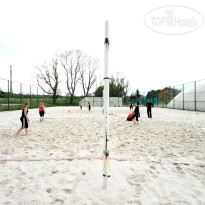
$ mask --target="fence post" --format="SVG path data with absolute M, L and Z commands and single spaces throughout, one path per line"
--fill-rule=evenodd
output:
M 184 109 L 184 83 L 182 87 L 183 91 L 183 111 Z
M 20 110 L 22 106 L 22 83 L 20 83 Z
M 93 98 L 93 108 L 94 106 L 94 96 Z
M 173 86 L 172 94 L 173 106 L 173 110 L 175 107 L 174 105 L 175 101 L 174 102 L 175 94 L 175 86 Z
M 30 109 L 31 107 L 31 84 L 30 86 Z
M 165 92 L 166 92 L 166 107 L 167 109 L 167 104 L 168 94 L 168 86 Z
M 159 92 L 157 92 L 157 108 L 159 105 Z
M 194 96 L 195 104 L 195 112 L 197 110 L 196 97 L 196 81 L 194 81 L 194 90 L 195 98 Z
M 8 82 L 8 111 L 9 109 L 9 91 L 10 93 L 9 86 L 9 79 Z
M 171 86 L 169 86 L 167 93 L 167 103 L 166 108 L 168 104 L 171 100 L 170 101 L 171 97 Z
M 37 109 L 38 107 L 38 86 L 37 88 Z

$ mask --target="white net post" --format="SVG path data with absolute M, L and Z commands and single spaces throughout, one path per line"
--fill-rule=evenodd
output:
M 106 189 L 107 189 L 108 185 L 108 179 L 110 176 L 108 172 L 109 164 L 109 150 L 108 146 L 109 134 L 109 23 L 107 20 L 105 23 L 105 31 L 104 54 L 104 140 L 103 155 L 104 153 L 103 162 L 103 188 Z

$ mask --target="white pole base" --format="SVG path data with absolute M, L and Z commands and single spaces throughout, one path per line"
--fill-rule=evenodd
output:
M 108 181 L 106 176 L 105 178 L 104 176 L 103 181 L 103 189 L 107 189 L 108 188 L 108 184 L 107 181 Z

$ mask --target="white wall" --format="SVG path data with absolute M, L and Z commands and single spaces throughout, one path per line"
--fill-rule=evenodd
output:
M 82 100 L 83 106 L 87 106 L 88 102 L 92 105 L 90 106 L 98 107 L 102 107 L 104 103 L 103 102 L 103 97 L 86 97 Z M 110 97 L 109 99 L 110 103 L 110 107 L 122 107 L 122 97 Z
M 195 93 L 195 84 L 193 83 L 194 84 L 190 87 L 184 90 L 184 109 L 187 110 L 195 110 L 195 97 L 196 99 L 196 110 L 199 111 L 205 111 L 205 80 L 201 81 L 197 81 L 196 84 L 196 96 Z M 183 109 L 183 92 L 180 92 L 174 99 L 170 101 L 170 103 L 166 106 L 169 108 L 179 109 Z

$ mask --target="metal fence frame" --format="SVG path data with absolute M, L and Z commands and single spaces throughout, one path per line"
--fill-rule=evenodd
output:
M 160 99 L 155 96 L 151 98 L 145 98 L 146 92 L 143 93 L 144 95 L 143 99 L 134 99 L 132 103 L 138 102 L 142 105 L 146 104 L 147 100 L 149 100 L 158 107 L 165 107 L 165 108 L 169 107 L 169 102 L 173 103 L 173 109 L 191 110 L 198 111 L 205 111 L 200 109 L 200 103 L 205 105 L 205 99 L 199 100 L 200 93 L 204 93 L 205 97 L 205 85 L 199 93 L 198 88 L 198 83 L 203 82 L 205 83 L 205 79 L 173 86 L 165 87 L 168 89 L 172 90 L 171 98 L 169 99 L 167 92 L 161 97 L 167 100 L 160 101 Z M 48 101 L 46 106 L 54 106 L 53 103 L 52 96 L 46 95 L 44 93 L 40 93 L 39 87 L 36 85 L 29 85 L 13 81 L 11 84 L 10 80 L 0 78 L 0 93 L 0 104 L 5 103 L 4 110 L 21 109 L 25 101 L 30 101 L 30 108 L 36 108 L 39 106 L 39 102 L 44 99 Z M 56 105 L 66 105 L 70 104 L 66 100 L 66 96 L 60 96 L 58 97 L 63 100 L 62 104 L 60 103 Z M 194 109 L 188 109 L 187 104 L 191 104 Z M 177 101 L 177 96 L 181 94 L 181 101 Z M 187 101 L 186 99 L 189 94 L 192 101 Z M 190 93 L 186 92 L 187 88 L 192 88 Z M 103 105 L 103 97 L 101 97 L 101 108 Z M 182 107 L 177 106 L 180 102 Z M 11 86 L 13 92 L 9 91 Z M 118 107 L 120 102 L 118 97 Z M 14 83 L 18 85 L 19 86 L 14 86 Z M 74 105 L 79 105 L 78 102 Z M 92 99 L 94 100 L 95 95 Z M 26 91 L 24 90 L 26 86 Z M 89 100 L 85 102 L 90 102 Z M 17 105 L 14 104 L 17 102 Z M 16 87 L 18 87 L 16 91 Z M 2 87 L 3 84 L 3 89 Z
M 0 111 L 5 111 L 22 109 L 24 103 L 27 101 L 30 103 L 30 108 L 37 108 L 39 105 L 40 101 L 43 101 L 43 99 L 47 100 L 47 106 L 53 106 L 53 98 L 52 96 L 39 91 L 39 87 L 36 85 L 30 85 L 14 81 L 10 82 L 10 80 L 0 78 Z M 65 96 L 58 96 L 58 99 L 63 100 L 62 106 L 63 105 L 67 104 L 65 102 L 67 98 L 67 102 L 69 97 Z M 11 85 L 12 87 L 12 93 L 11 90 Z
M 191 110 L 196 111 L 205 111 L 205 83 L 205 79 L 201 79 L 203 80 L 194 81 L 187 83 L 182 84 L 163 88 L 160 92 L 165 89 L 166 89 L 170 90 L 171 94 L 172 95 L 168 95 L 168 93 L 162 94 L 161 98 L 158 97 L 158 92 L 157 94 L 157 98 L 156 96 L 154 96 L 150 98 L 146 98 L 146 92 L 141 92 L 144 93 L 144 97 L 139 98 L 135 99 L 132 100 L 133 103 L 138 102 L 142 105 L 145 105 L 148 100 L 150 100 L 155 106 L 165 108 L 169 107 L 169 103 L 173 103 L 173 109 Z M 202 92 L 201 90 L 199 93 L 197 84 L 202 82 L 203 83 L 204 81 L 204 88 L 202 88 Z M 204 98 L 201 100 L 199 100 L 199 95 L 204 92 Z M 181 94 L 181 101 L 177 101 L 177 96 Z M 201 106 L 199 106 L 199 103 L 204 103 L 204 108 L 202 109 L 201 110 Z M 188 95 L 192 96 L 189 98 L 192 100 L 187 100 L 188 96 Z M 176 105 L 180 103 L 181 103 L 181 107 L 180 107 Z M 189 104 L 191 104 L 191 108 L 189 108 Z M 188 89 L 192 90 L 188 92 L 187 91 Z M 197 97 L 198 94 L 198 99 Z
M 201 111 L 205 111 L 205 79 L 201 79 L 203 80 L 194 81 L 187 83 L 186 83 L 179 85 L 173 86 L 173 88 L 181 88 L 178 96 L 172 96 L 172 107 L 168 106 L 169 108 L 186 110 Z M 204 102 L 204 109 L 203 106 L 200 106 L 200 102 L 202 105 Z M 199 99 L 202 95 L 202 99 L 199 100 Z M 201 88 L 201 91 L 198 90 Z M 181 106 L 178 105 L 181 103 Z M 201 82 L 201 86 L 200 84 Z M 180 100 L 181 98 L 181 102 Z

